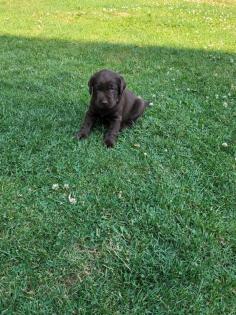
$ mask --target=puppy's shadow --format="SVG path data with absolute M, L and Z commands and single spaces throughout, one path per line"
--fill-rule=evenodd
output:
M 104 136 L 107 131 L 108 131 L 110 124 L 110 122 L 106 120 L 97 120 L 92 128 L 91 133 L 102 134 Z M 124 134 L 122 133 L 126 132 L 134 126 L 134 122 L 131 122 L 131 121 L 122 125 L 120 130 L 119 133 L 120 134 Z

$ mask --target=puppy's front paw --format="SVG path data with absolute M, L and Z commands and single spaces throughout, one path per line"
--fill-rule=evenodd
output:
M 88 137 L 88 133 L 86 131 L 82 130 L 80 132 L 76 133 L 76 135 L 75 136 L 77 140 L 81 140 L 87 138 Z
M 105 137 L 104 143 L 105 141 L 105 145 L 109 148 L 112 148 L 115 144 L 115 140 L 113 138 L 109 137 L 107 137 L 106 139 Z

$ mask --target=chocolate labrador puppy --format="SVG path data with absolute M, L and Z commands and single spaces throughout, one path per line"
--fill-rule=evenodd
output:
M 126 84 L 122 76 L 110 70 L 101 70 L 93 75 L 88 82 L 89 90 L 91 97 L 90 105 L 85 117 L 84 122 L 80 130 L 76 135 L 77 139 L 87 138 L 94 124 L 98 120 L 99 120 L 108 125 L 108 129 L 105 135 L 104 141 L 107 147 L 113 147 L 116 141 L 119 131 L 124 128 L 132 125 L 136 121 L 138 117 L 142 115 L 145 109 L 149 104 L 149 103 L 136 96 L 126 88 Z

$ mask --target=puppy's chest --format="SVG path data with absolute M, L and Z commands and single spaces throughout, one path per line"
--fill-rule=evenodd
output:
M 112 116 L 106 113 L 99 113 L 98 115 L 97 113 L 97 118 L 98 122 L 104 125 L 108 125 L 112 119 Z
M 114 114 L 115 116 L 114 112 L 106 111 L 102 110 L 104 111 L 100 110 L 102 111 L 97 111 L 96 114 L 97 118 L 102 121 L 110 121 L 112 118 L 113 120 Z

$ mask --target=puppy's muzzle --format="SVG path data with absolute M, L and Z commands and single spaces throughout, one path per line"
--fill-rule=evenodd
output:
M 103 106 L 107 106 L 108 105 L 108 101 L 107 100 L 103 100 L 99 103 Z

